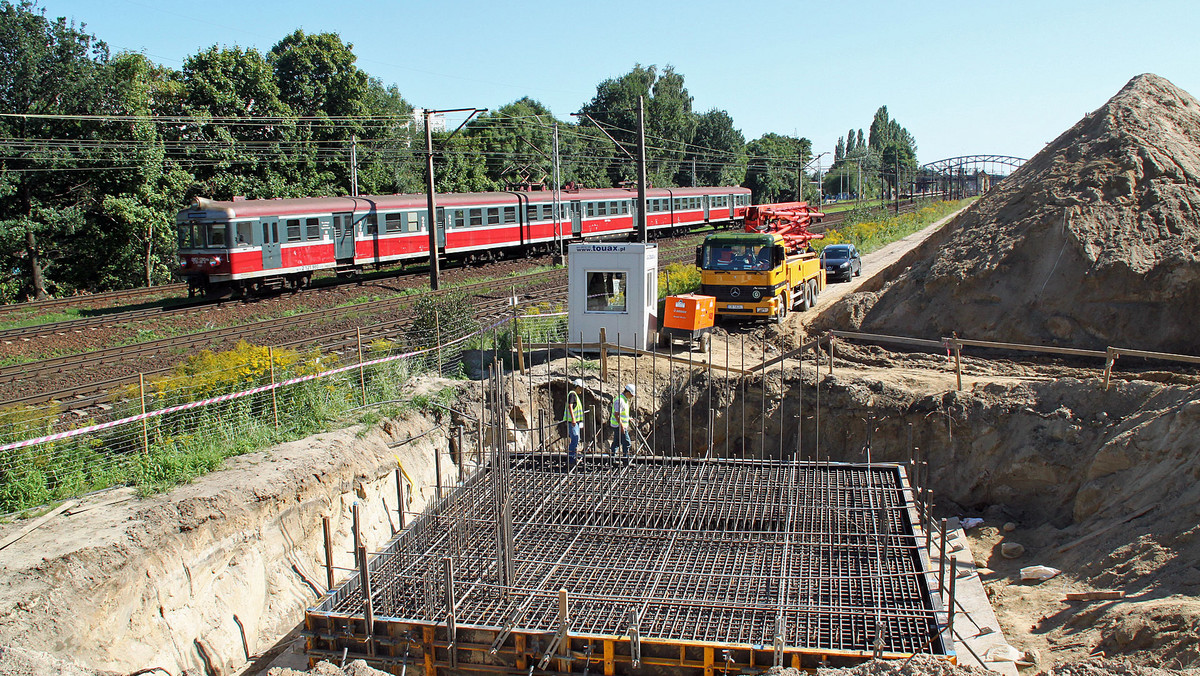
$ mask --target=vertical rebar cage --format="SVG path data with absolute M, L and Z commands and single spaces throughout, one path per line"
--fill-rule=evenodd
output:
M 644 664 L 700 674 L 782 666 L 852 665 L 876 656 L 892 658 L 924 653 L 953 658 L 953 647 L 945 635 L 945 608 L 930 570 L 904 465 L 722 459 L 638 458 L 630 462 L 593 461 L 567 470 L 560 456 L 500 455 L 439 501 L 369 560 L 370 618 L 355 574 L 306 613 L 307 648 L 311 660 L 348 654 L 395 673 L 420 668 L 432 676 L 438 671 L 530 671 L 628 673 Z

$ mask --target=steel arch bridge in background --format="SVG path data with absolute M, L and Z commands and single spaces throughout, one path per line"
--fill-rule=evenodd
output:
M 914 180 L 913 190 L 918 193 L 945 192 L 951 198 L 959 198 L 982 194 L 988 190 L 993 183 L 1003 179 L 1024 163 L 1027 159 L 1004 155 L 981 154 L 948 158 L 924 164 L 919 167 Z

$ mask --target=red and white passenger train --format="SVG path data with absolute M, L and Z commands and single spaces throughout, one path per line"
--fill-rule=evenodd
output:
M 304 287 L 317 269 L 349 273 L 371 266 L 429 260 L 426 195 L 400 195 L 257 200 L 216 201 L 201 199 L 177 216 L 180 274 L 193 290 L 205 292 L 231 288 L 237 292 Z M 560 237 L 566 241 L 631 235 L 635 230 L 636 189 L 582 189 L 559 192 L 560 215 L 555 218 L 553 191 L 440 194 L 436 198 L 438 252 L 447 260 L 477 263 L 556 250 Z M 647 189 L 647 225 L 650 238 L 674 234 L 705 225 L 726 226 L 740 224 L 750 203 L 750 189 L 737 187 Z

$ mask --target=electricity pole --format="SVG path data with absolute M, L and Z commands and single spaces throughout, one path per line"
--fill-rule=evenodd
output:
M 802 191 L 803 187 L 803 178 L 805 166 L 803 160 L 803 147 L 798 143 L 797 151 L 798 155 L 797 183 L 795 201 L 797 202 L 802 201 L 803 197 Z
M 436 217 L 436 208 L 434 166 L 434 159 L 432 141 L 432 132 L 430 124 L 432 115 L 456 112 L 467 112 L 471 113 L 457 129 L 447 137 L 447 141 L 460 131 L 476 114 L 486 112 L 487 109 L 466 108 L 447 110 L 433 110 L 427 109 L 423 110 L 425 130 L 426 146 L 427 218 L 429 256 L 430 282 L 431 290 L 439 290 L 439 256 L 438 239 L 439 229 Z
M 357 153 L 357 139 L 356 135 L 352 135 L 351 139 L 350 156 L 350 169 L 351 191 L 351 196 L 358 197 Z
M 647 242 L 647 217 L 646 213 L 647 203 L 646 191 L 647 187 L 647 176 L 644 115 L 644 97 L 639 95 L 638 120 L 638 154 L 637 159 L 638 185 L 637 233 L 639 240 L 643 243 Z
M 427 219 L 429 256 L 430 288 L 435 291 L 439 289 L 439 257 L 436 218 L 436 207 L 434 169 L 434 160 L 432 142 L 432 134 L 430 122 L 433 111 L 426 109 L 424 113 L 424 121 L 426 145 Z
M 562 217 L 561 210 L 559 149 L 558 126 L 556 121 L 553 128 L 553 180 L 554 184 L 553 207 L 553 215 L 560 259 L 564 254 L 564 243 L 565 235 L 562 231 Z

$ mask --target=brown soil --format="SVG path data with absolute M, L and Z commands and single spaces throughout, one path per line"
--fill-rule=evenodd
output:
M 414 484 L 407 488 L 408 511 L 419 511 L 433 496 L 435 453 L 442 454 L 442 474 L 451 485 L 458 477 L 443 427 L 447 415 L 437 411 L 316 436 L 226 461 L 226 468 L 166 493 L 139 499 L 130 488 L 104 492 L 83 499 L 83 508 L 60 515 L 5 549 L 0 557 L 0 646 L 23 649 L 10 654 L 0 647 L 0 674 L 57 673 L 54 665 L 31 651 L 40 651 L 90 667 L 127 673 L 151 667 L 204 674 L 205 657 L 221 673 L 232 673 L 250 661 L 269 663 L 280 657 L 303 657 L 293 653 L 303 609 L 325 591 L 322 516 L 330 517 L 337 578 L 342 581 L 353 566 L 351 539 L 351 504 L 361 505 L 364 544 L 374 552 L 393 534 L 397 502 L 395 474 L 398 460 Z M 0 526 L 0 538 L 22 526 L 21 522 Z M 436 387 L 463 387 L 461 381 L 438 381 Z
M 1200 307 L 1200 102 L 1159 76 L 1138 75 L 1101 108 L 1082 119 L 954 221 L 952 225 L 905 258 L 875 284 L 825 313 L 821 326 L 936 338 L 957 331 L 962 337 L 1100 349 L 1110 346 L 1200 354 L 1200 337 L 1186 308 Z

